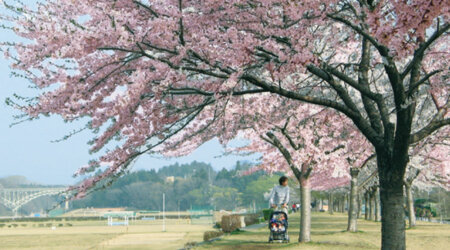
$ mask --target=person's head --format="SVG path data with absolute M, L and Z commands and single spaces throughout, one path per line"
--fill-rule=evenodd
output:
M 282 176 L 281 178 L 280 176 L 279 183 L 281 186 L 287 186 L 288 184 L 288 178 L 286 176 Z

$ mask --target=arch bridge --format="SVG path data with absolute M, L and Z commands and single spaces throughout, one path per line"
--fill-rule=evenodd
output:
M 41 187 L 25 188 L 0 188 L 0 203 L 13 211 L 16 216 L 18 211 L 23 205 L 24 205 L 33 200 L 43 196 L 63 195 L 65 196 L 64 192 L 67 188 L 66 187 L 50 188 Z M 66 201 L 66 210 L 68 205 Z

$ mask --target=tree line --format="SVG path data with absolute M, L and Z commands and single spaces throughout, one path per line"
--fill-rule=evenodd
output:
M 246 162 L 237 162 L 235 166 L 229 169 L 224 168 L 218 171 L 214 170 L 210 164 L 194 161 L 187 164 L 175 164 L 164 167 L 158 170 L 142 170 L 131 172 L 120 178 L 108 188 L 94 192 L 82 199 L 73 201 L 72 208 L 99 207 L 126 207 L 131 209 L 162 210 L 162 193 L 166 194 L 166 209 L 170 211 L 183 211 L 191 209 L 208 208 L 218 210 L 232 210 L 240 208 L 264 208 L 268 206 L 264 196 L 276 184 L 281 173 L 269 175 L 260 170 L 248 175 L 243 175 L 242 172 L 249 169 L 253 164 Z

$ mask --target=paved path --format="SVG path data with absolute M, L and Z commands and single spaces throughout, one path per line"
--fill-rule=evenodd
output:
M 255 230 L 265 227 L 267 227 L 267 224 L 268 223 L 264 222 L 259 224 L 254 224 L 240 229 L 244 230 Z

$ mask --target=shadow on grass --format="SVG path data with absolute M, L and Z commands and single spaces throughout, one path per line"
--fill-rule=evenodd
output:
M 377 247 L 367 243 L 361 242 L 346 243 L 334 241 L 319 241 L 315 242 L 311 242 L 307 243 L 304 244 L 311 245 L 318 245 L 332 247 L 345 247 L 349 249 L 361 248 L 370 249 L 374 248 L 377 249 Z
M 322 231 L 316 232 L 318 231 L 313 231 L 312 230 L 311 235 L 330 235 L 339 234 L 344 232 L 346 231 Z
M 237 234 L 240 235 L 259 235 L 257 236 L 261 235 L 265 235 L 269 236 L 269 232 L 268 230 L 266 231 L 244 231 Z M 234 235 L 236 234 L 231 234 Z
M 312 246 L 321 246 L 333 249 L 333 247 L 338 247 L 342 250 L 342 247 L 349 249 L 377 249 L 377 247 L 363 242 L 345 243 L 334 241 L 320 241 L 304 243 L 293 242 L 291 243 L 267 243 L 259 241 L 255 241 L 249 240 L 249 241 L 234 239 L 222 239 L 222 240 L 214 242 L 214 244 L 205 244 L 205 247 L 210 248 L 207 246 L 213 247 L 216 249 L 227 249 L 225 250 L 246 249 L 252 250 L 261 249 L 279 249 L 296 247 L 300 249 L 303 247 Z
M 297 245 L 297 243 L 269 243 L 258 241 L 251 240 L 229 239 L 222 239 L 222 240 L 214 242 L 214 244 L 209 246 L 213 247 L 212 246 L 216 249 L 247 249 L 245 250 L 250 249 L 250 250 L 257 249 L 278 249 L 287 247 L 291 247 Z M 208 247 L 209 244 L 205 244 L 205 247 Z

